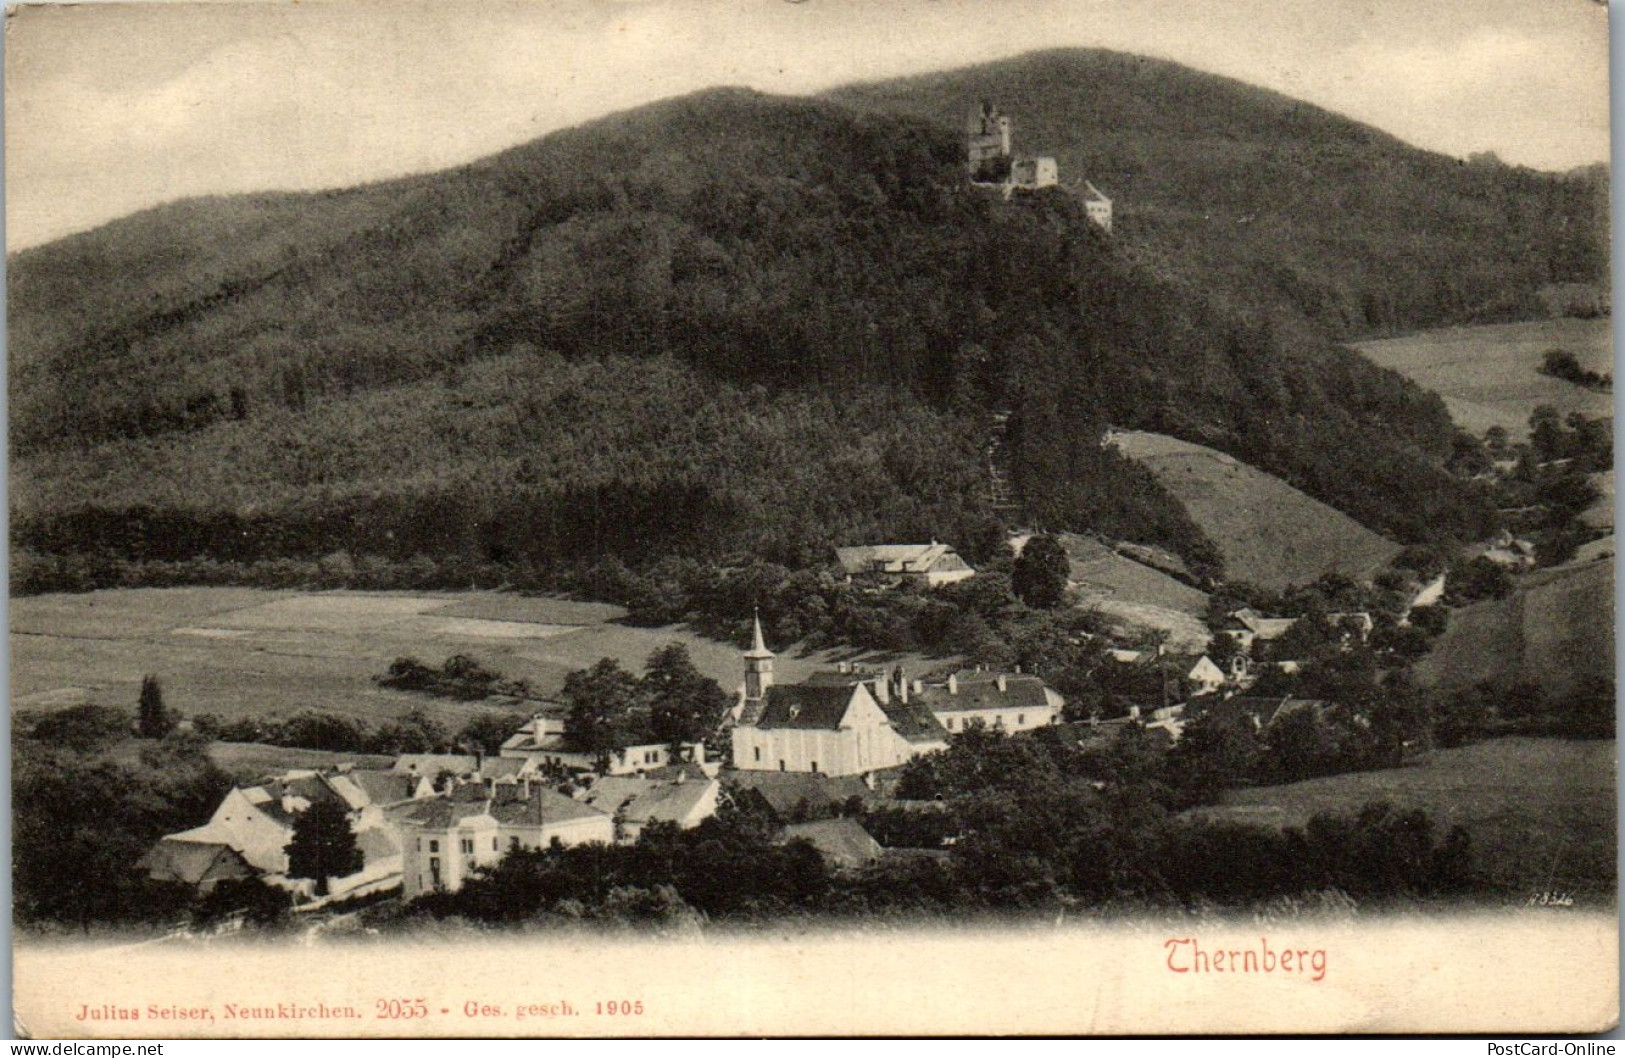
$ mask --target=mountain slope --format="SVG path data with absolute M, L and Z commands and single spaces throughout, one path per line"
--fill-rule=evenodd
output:
M 1113 199 L 1119 235 L 1154 251 L 1159 267 L 1210 284 L 1236 304 L 1300 315 L 1340 336 L 1536 313 L 1539 287 L 1548 282 L 1607 282 L 1607 174 L 1544 174 L 1497 165 L 1469 164 L 1409 147 L 1390 135 L 1283 95 L 1160 60 L 1098 49 L 1039 52 L 966 69 L 841 88 L 828 97 L 867 111 L 913 115 L 959 130 L 976 100 L 992 100 L 1013 120 L 1017 153 L 1056 155 L 1063 182 L 1088 178 Z
M 1246 323 L 1195 285 L 1146 267 L 1134 246 L 1102 235 L 1063 191 L 1003 199 L 965 186 L 957 131 L 915 118 L 857 112 L 837 104 L 721 89 L 665 102 L 556 134 L 463 168 L 330 194 L 200 200 L 148 212 L 10 259 L 14 540 L 46 555 L 257 561 L 346 551 L 404 561 L 421 554 L 494 564 L 612 558 L 645 564 L 673 551 L 720 559 L 745 550 L 795 564 L 822 559 L 826 546 L 882 536 L 949 538 L 974 557 L 998 544 L 980 455 L 996 410 L 1009 410 L 1010 469 L 1030 521 L 1162 546 L 1211 568 L 1211 547 L 1153 476 L 1097 444 L 1105 422 L 1165 430 L 1224 448 L 1403 538 L 1478 534 L 1493 513 L 1442 469 L 1452 430 L 1440 400 L 1347 351 Z
M 1161 435 L 1139 432 L 1113 434 L 1116 449 L 1152 470 L 1161 484 L 1179 500 L 1205 535 L 1217 545 L 1229 577 L 1275 590 L 1316 580 L 1325 573 L 1335 572 L 1365 578 L 1386 565 L 1400 548 L 1283 482 L 1216 451 Z

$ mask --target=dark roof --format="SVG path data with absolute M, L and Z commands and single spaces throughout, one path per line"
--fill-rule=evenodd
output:
M 838 670 L 818 670 L 805 677 L 801 682 L 800 686 L 849 687 L 881 677 L 882 673 L 866 672 L 842 672 Z
M 413 796 L 418 780 L 414 775 L 382 770 L 357 770 L 346 773 L 348 778 L 366 794 L 373 805 L 386 805 L 409 799 Z
M 1227 699 L 1217 700 L 1199 700 L 1202 704 L 1199 716 L 1234 717 L 1246 717 L 1256 720 L 1260 727 L 1268 727 L 1281 717 L 1305 708 L 1312 708 L 1319 712 L 1329 704 L 1319 699 L 1299 699 L 1283 697 L 1236 696 Z
M 870 802 L 883 800 L 860 779 L 854 776 L 833 777 L 814 773 L 756 771 L 734 771 L 725 773 L 722 778 L 725 783 L 760 794 L 774 812 L 784 816 L 805 802 L 810 808 L 842 803 L 854 797 Z
M 818 729 L 837 730 L 847 712 L 854 692 L 850 686 L 776 685 L 768 688 L 765 705 L 755 727 L 764 728 Z
M 492 815 L 504 826 L 541 827 L 595 816 L 608 816 L 604 812 L 544 787 L 532 787 L 528 798 L 497 801 L 492 806 Z
M 947 741 L 949 735 L 927 706 L 917 701 L 905 703 L 893 698 L 892 702 L 880 704 L 882 709 L 896 732 L 909 743 Z
M 252 877 L 255 873 L 238 852 L 225 844 L 190 842 L 166 838 L 160 840 L 137 861 L 136 868 L 145 870 L 154 881 L 179 882 L 194 886 L 208 882 Z
M 848 817 L 836 818 L 786 826 L 782 835 L 785 841 L 801 839 L 810 842 L 831 865 L 839 867 L 856 867 L 869 864 L 880 858 L 882 850 L 878 842 L 855 820 Z
M 923 703 L 935 712 L 964 711 L 1010 708 L 1046 709 L 1050 706 L 1042 678 L 1030 675 L 1005 675 L 1005 691 L 998 690 L 998 674 L 986 672 L 955 676 L 957 693 L 950 694 L 945 684 L 926 684 L 920 692 L 911 695 L 911 700 Z
M 488 801 L 461 801 L 440 797 L 418 801 L 404 809 L 394 817 L 398 823 L 414 825 L 430 829 L 443 830 L 455 825 L 461 820 L 487 814 Z

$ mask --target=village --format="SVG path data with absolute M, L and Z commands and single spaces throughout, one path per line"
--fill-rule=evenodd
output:
M 739 684 L 699 737 L 686 740 L 585 742 L 568 703 L 548 700 L 513 726 L 494 755 L 468 744 L 454 752 L 402 753 L 388 766 L 340 761 L 327 768 L 290 770 L 230 789 L 204 824 L 162 837 L 135 865 L 151 882 L 183 886 L 202 899 L 224 884 L 256 879 L 287 893 L 307 913 L 355 899 L 397 894 L 404 900 L 457 891 L 519 850 L 636 843 L 648 828 L 664 825 L 690 831 L 728 808 L 760 810 L 781 826 L 779 842 L 806 841 L 836 870 L 859 871 L 894 855 L 918 857 L 920 848 L 890 849 L 865 830 L 852 808 L 938 814 L 942 803 L 912 799 L 899 786 L 909 762 L 947 752 L 958 740 L 1007 737 L 1081 750 L 1107 748 L 1127 731 L 1166 755 L 1196 719 L 1242 724 L 1263 739 L 1288 717 L 1318 718 L 1334 704 L 1284 693 L 1252 693 L 1266 674 L 1293 675 L 1301 663 L 1276 649 L 1299 621 L 1242 607 L 1221 616 L 1205 650 L 1135 649 L 1105 641 L 1092 645 L 1104 665 L 1157 690 L 1125 699 L 1121 715 L 1082 714 L 1039 674 L 979 665 L 920 672 L 843 662 L 782 683 L 759 616 L 750 620 L 751 642 L 739 657 Z M 871 593 L 931 592 L 979 575 L 950 545 L 934 542 L 840 548 L 835 558 L 852 583 Z M 1366 644 L 1377 624 L 1367 611 L 1318 615 L 1344 651 Z M 1446 590 L 1443 573 L 1416 588 L 1400 621 L 1436 606 Z M 1014 538 L 1024 551 L 1034 536 Z

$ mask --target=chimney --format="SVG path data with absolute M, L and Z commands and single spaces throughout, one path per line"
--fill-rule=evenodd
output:
M 682 785 L 686 780 L 686 770 L 679 767 L 674 781 L 675 785 Z
M 923 680 L 917 678 L 911 681 L 913 694 L 918 695 L 923 693 L 924 687 Z
M 909 683 L 900 665 L 895 669 L 895 678 L 899 700 L 906 705 L 909 701 L 910 691 Z
M 890 704 L 890 689 L 889 680 L 883 675 L 872 680 L 871 685 L 874 688 L 877 700 L 881 705 Z
M 838 672 L 845 674 L 850 671 L 849 663 L 845 661 L 840 661 L 837 668 Z
M 997 688 L 1001 696 L 1007 692 L 1007 678 L 1005 674 L 999 673 L 996 679 Z
M 1022 667 L 1020 663 L 1018 663 L 1014 666 L 1014 670 L 1017 675 L 1022 674 Z
M 950 695 L 957 695 L 958 685 L 957 674 L 950 674 L 947 683 L 947 690 Z
M 1130 705 L 1129 717 L 1134 720 L 1140 720 L 1141 712 L 1139 705 Z

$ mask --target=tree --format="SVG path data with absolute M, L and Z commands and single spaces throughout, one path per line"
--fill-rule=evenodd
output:
M 33 726 L 32 737 L 38 741 L 83 752 L 89 752 L 126 737 L 130 730 L 130 717 L 124 711 L 105 706 L 87 704 L 51 713 L 42 717 Z
M 505 741 L 516 733 L 521 723 L 520 718 L 510 714 L 487 712 L 470 719 L 459 732 L 456 740 L 460 745 L 479 748 L 487 754 L 497 754 Z
M 1059 606 L 1064 599 L 1070 575 L 1070 561 L 1062 544 L 1053 535 L 1041 534 L 1028 539 L 1012 570 L 1011 587 L 1016 596 L 1030 607 L 1041 609 L 1051 609 Z
M 1210 713 L 1195 718 L 1185 728 L 1179 741 L 1169 752 L 1167 773 L 1194 803 L 1207 803 L 1217 799 L 1219 794 L 1248 780 L 1255 769 L 1261 748 L 1257 731 L 1249 715 Z
M 641 690 L 650 707 L 650 730 L 653 737 L 664 743 L 674 744 L 698 741 L 713 733 L 721 722 L 729 704 L 729 698 L 717 682 L 702 675 L 694 665 L 684 644 L 673 642 L 655 651 L 647 661 Z
M 345 809 L 335 801 L 322 800 L 315 803 L 295 817 L 291 840 L 285 848 L 288 859 L 288 877 L 316 880 L 316 895 L 326 895 L 329 890 L 329 879 L 353 874 L 363 867 L 363 857 Z
M 611 658 L 603 658 L 590 669 L 574 671 L 566 679 L 560 695 L 568 710 L 565 722 L 564 738 L 570 749 L 577 752 L 597 754 L 604 761 L 610 753 L 631 744 L 637 733 L 634 713 L 643 709 L 643 694 L 639 681 Z
M 161 686 L 156 676 L 150 674 L 143 677 L 138 703 L 138 730 L 141 737 L 155 739 L 162 738 L 174 729 L 179 719 L 167 709 L 164 703 Z

